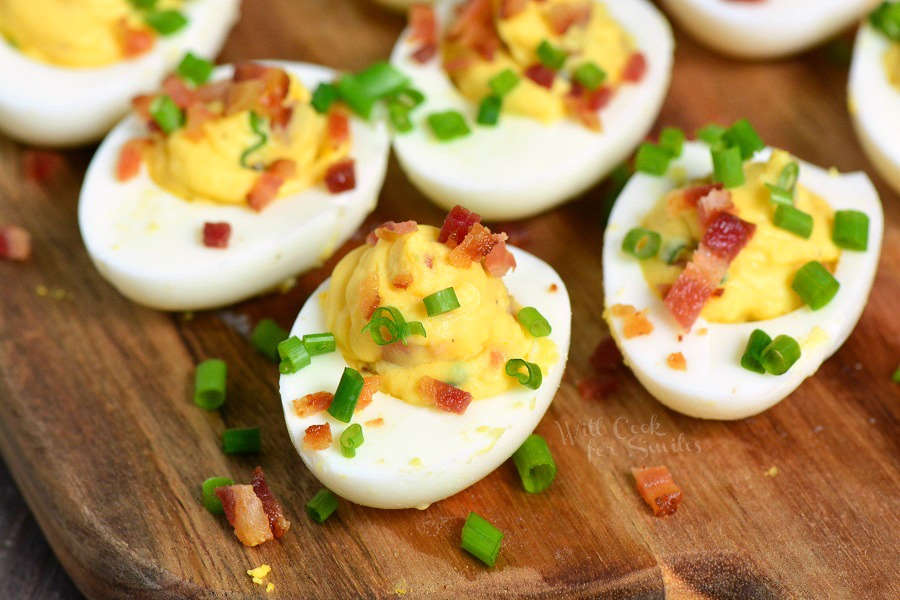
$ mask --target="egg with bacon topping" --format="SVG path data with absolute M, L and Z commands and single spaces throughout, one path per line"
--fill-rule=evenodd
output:
M 386 169 L 389 139 L 385 125 L 358 120 L 335 103 L 325 111 L 313 104 L 310 90 L 336 77 L 333 70 L 301 63 L 251 62 L 217 68 L 189 53 L 177 72 L 166 78 L 160 91 L 135 98 L 135 113 L 117 126 L 100 146 L 86 174 L 79 205 L 80 228 L 88 251 L 99 271 L 126 296 L 144 305 L 169 310 L 191 310 L 226 305 L 272 288 L 298 273 L 322 262 L 351 235 L 375 205 Z
M 565 286 L 553 269 L 535 256 L 505 244 L 505 234 L 491 232 L 474 213 L 455 206 L 440 229 L 411 222 L 387 223 L 375 229 L 365 245 L 350 252 L 335 268 L 331 278 L 310 296 L 290 332 L 296 342 L 324 332 L 334 337 L 334 352 L 312 356 L 301 369 L 281 375 L 280 388 L 287 427 L 299 455 L 317 478 L 332 491 L 356 503 L 381 508 L 423 508 L 480 480 L 513 454 L 533 431 L 558 390 L 568 354 L 571 310 Z

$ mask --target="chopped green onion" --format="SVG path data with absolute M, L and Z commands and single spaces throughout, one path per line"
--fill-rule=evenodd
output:
M 505 366 L 506 375 L 516 378 L 520 384 L 531 389 L 538 389 L 542 383 L 542 373 L 539 365 L 517 358 L 508 360 Z
M 213 64 L 209 61 L 197 56 L 190 52 L 187 52 L 177 67 L 177 72 L 181 78 L 196 85 L 203 85 L 210 77 L 213 70 Z
M 423 324 L 417 320 L 412 322 L 405 322 L 401 327 L 401 341 L 404 341 L 406 337 L 413 335 L 418 335 L 423 337 L 427 337 L 427 334 Z
M 772 341 L 769 335 L 759 329 L 755 329 L 750 335 L 746 349 L 740 361 L 741 366 L 746 369 L 752 371 L 765 375 L 766 370 L 762 363 L 762 356 L 763 352 Z
M 668 169 L 672 156 L 667 150 L 652 143 L 643 143 L 639 148 L 635 158 L 635 170 L 653 175 L 660 176 L 664 175 Z
M 210 359 L 202 362 L 196 367 L 195 376 L 194 404 L 205 410 L 214 410 L 220 407 L 224 403 L 226 395 L 226 376 L 227 370 L 226 363 L 220 359 Z
M 337 81 L 336 86 L 340 98 L 356 113 L 365 119 L 369 119 L 377 98 L 369 95 L 356 80 L 356 76 L 352 74 L 346 74 Z
M 158 0 L 129 0 L 133 7 L 139 10 L 150 10 L 155 8 Z
M 288 337 L 288 333 L 284 330 L 272 319 L 267 318 L 261 320 L 254 329 L 251 335 L 250 341 L 256 350 L 274 362 L 279 362 L 279 356 L 277 348 L 279 343 Z
M 338 499 L 332 492 L 322 487 L 316 494 L 306 505 L 306 510 L 311 519 L 320 524 L 325 522 L 338 507 Z
M 801 357 L 801 349 L 797 341 L 792 337 L 785 335 L 778 335 L 763 351 L 761 357 L 761 363 L 767 372 L 774 375 L 780 375 L 788 371 L 793 364 Z
M 410 132 L 413 128 L 413 124 L 409 116 L 410 110 L 408 106 L 397 100 L 389 100 L 387 104 L 389 120 L 395 131 L 402 133 Z
M 150 105 L 149 113 L 165 134 L 169 134 L 181 127 L 184 122 L 184 114 L 170 96 L 166 95 L 160 95 L 155 98 Z
M 758 151 L 763 149 L 766 146 L 747 119 L 741 119 L 733 124 L 723 135 L 723 139 L 724 143 L 730 146 L 735 146 L 739 148 L 742 160 L 746 160 L 750 158 Z
M 545 39 L 539 45 L 536 52 L 538 58 L 541 63 L 547 67 L 556 71 L 560 70 L 565 63 L 567 56 L 566 52 L 562 49 L 555 46 Z
M 657 232 L 642 228 L 631 228 L 623 239 L 622 250 L 642 260 L 656 256 L 659 250 L 661 243 L 661 236 Z
M 277 346 L 277 350 L 281 360 L 279 369 L 282 374 L 292 374 L 311 364 L 311 359 L 310 354 L 301 339 L 296 336 L 292 336 L 282 341 Z
M 826 268 L 819 261 L 810 261 L 798 270 L 794 277 L 791 287 L 812 310 L 817 310 L 828 304 L 838 291 L 840 284 Z
M 727 188 L 733 188 L 742 185 L 744 182 L 743 162 L 741 156 L 741 151 L 738 147 L 733 146 L 728 148 L 712 149 L 711 152 L 714 168 L 714 176 L 716 180 L 720 182 Z
M 462 114 L 454 110 L 451 110 L 443 112 L 428 114 L 427 121 L 433 133 L 438 140 L 443 141 L 448 141 L 458 137 L 462 137 L 469 134 L 470 130 Z
M 500 96 L 490 95 L 483 99 L 480 105 L 476 120 L 478 124 L 491 126 L 496 125 L 499 119 L 502 103 Z
M 553 457 L 544 438 L 536 434 L 531 434 L 512 456 L 523 486 L 527 493 L 539 493 L 547 489 L 555 478 L 557 469 Z
M 776 185 L 782 189 L 793 191 L 797 183 L 799 175 L 799 166 L 797 162 L 793 161 L 783 167 L 779 175 L 778 180 Z
M 378 61 L 365 70 L 357 74 L 346 74 L 341 77 L 336 84 L 340 97 L 349 105 L 352 110 L 367 120 L 371 115 L 372 108 L 377 100 L 393 94 L 406 87 L 409 82 L 409 78 L 399 70 L 384 61 Z
M 460 304 L 453 288 L 448 287 L 423 298 L 423 302 L 428 316 L 433 317 L 459 308 Z
M 406 338 L 412 335 L 419 335 L 427 337 L 424 327 L 420 322 L 407 323 L 398 309 L 390 306 L 379 307 L 373 312 L 367 325 L 363 327 L 362 332 L 368 331 L 377 345 L 386 345 L 398 341 L 406 345 Z M 384 330 L 386 330 L 390 337 L 384 337 Z
M 547 337 L 552 331 L 552 327 L 546 319 L 536 308 L 528 306 L 520 309 L 517 314 L 517 319 L 529 332 L 534 337 Z
M 588 61 L 579 65 L 573 72 L 573 78 L 584 87 L 591 91 L 595 90 L 606 80 L 607 76 L 606 72 L 593 61 Z
M 242 454 L 259 453 L 261 446 L 261 434 L 259 426 L 251 428 L 239 428 L 227 429 L 223 432 L 222 439 L 224 453 L 229 454 Z
M 726 131 L 724 127 L 714 124 L 709 124 L 696 131 L 696 138 L 704 142 L 712 148 L 717 148 L 723 144 L 723 140 L 722 139 Z
M 689 245 L 684 240 L 668 240 L 662 249 L 661 258 L 666 264 L 671 265 L 675 264 L 680 261 L 689 250 Z
M 765 185 L 768 189 L 770 193 L 770 200 L 774 203 L 781 205 L 793 206 L 794 199 L 792 190 L 785 189 L 773 184 L 765 183 Z
M 335 336 L 331 333 L 323 333 L 307 334 L 302 337 L 302 342 L 308 353 L 312 356 L 320 355 L 330 353 L 336 351 L 336 341 Z
M 364 385 L 364 380 L 361 374 L 357 371 L 347 366 L 343 372 L 332 402 L 327 411 L 336 419 L 345 423 L 349 423 L 352 418 L 354 410 L 360 394 Z
M 900 3 L 885 1 L 874 11 L 870 14 L 869 19 L 872 26 L 893 41 L 900 42 Z
M 263 147 L 267 143 L 268 139 L 266 131 L 266 120 L 254 111 L 249 111 L 249 124 L 251 129 L 258 137 L 257 141 L 243 151 L 240 157 L 240 163 L 242 167 L 250 168 L 246 161 L 249 155 Z
M 205 507 L 211 514 L 224 514 L 224 509 L 220 500 L 215 494 L 215 490 L 220 487 L 226 487 L 234 484 L 233 480 L 227 477 L 210 477 L 203 482 L 201 487 L 202 493 L 202 500 Z
M 461 547 L 488 566 L 493 567 L 496 561 L 504 534 L 494 527 L 486 520 L 474 512 L 470 512 L 462 529 L 461 542 Z
M 310 102 L 313 107 L 318 113 L 323 114 L 327 113 L 330 109 L 333 103 L 339 99 L 339 93 L 337 87 L 331 83 L 321 82 L 314 91 Z
M 512 69 L 507 68 L 489 79 L 488 84 L 492 91 L 497 96 L 502 97 L 509 93 L 520 82 L 520 77 Z
M 363 331 L 368 331 L 373 340 L 377 345 L 381 346 L 390 344 L 401 339 L 401 334 L 400 325 L 394 321 L 384 317 L 374 317 L 374 315 L 363 329 Z M 389 337 L 384 337 L 385 329 Z
M 668 152 L 673 158 L 677 158 L 681 156 L 685 139 L 685 135 L 683 131 L 677 128 L 668 127 L 663 129 L 659 137 L 659 146 Z
M 356 449 L 360 447 L 364 441 L 364 437 L 362 428 L 360 424 L 354 423 L 344 430 L 340 437 L 340 447 L 342 455 L 347 458 L 353 458 L 356 454 Z
M 892 381 L 895 383 L 900 383 L 900 366 L 898 366 L 896 370 L 894 372 L 892 376 Z
M 173 34 L 185 27 L 189 20 L 180 12 L 176 10 L 149 11 L 144 17 L 147 24 L 161 35 L 166 36 Z
M 773 219 L 775 226 L 786 230 L 806 239 L 811 236 L 814 224 L 813 217 L 809 214 L 798 209 L 788 204 L 778 203 Z
M 414 88 L 409 87 L 405 87 L 400 89 L 391 96 L 390 99 L 401 103 L 409 108 L 410 110 L 424 103 L 426 97 L 422 92 Z
M 832 238 L 835 244 L 842 248 L 853 250 L 862 251 L 866 250 L 868 241 L 869 218 L 865 213 L 854 210 L 840 210 L 835 212 L 834 224 Z

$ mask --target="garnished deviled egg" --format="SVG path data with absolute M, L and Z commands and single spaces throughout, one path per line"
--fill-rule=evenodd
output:
M 549 208 L 584 191 L 621 163 L 646 134 L 655 119 L 668 88 L 674 43 L 668 23 L 652 4 L 644 0 L 562 0 L 499 2 L 488 0 L 442 0 L 432 8 L 416 7 L 411 13 L 410 27 L 402 34 L 392 53 L 392 63 L 411 77 L 413 86 L 424 94 L 425 102 L 412 113 L 412 127 L 398 132 L 393 143 L 400 164 L 416 186 L 437 204 L 448 209 L 458 202 L 490 219 L 522 218 Z
M 0 91 L 0 130 L 13 137 L 34 144 L 61 146 L 80 144 L 97 140 L 126 113 L 131 98 L 140 92 L 155 88 L 188 49 L 204 57 L 216 56 L 239 13 L 239 0 L 43 0 L 4 0 L 0 5 L 0 39 L 0 81 L 5 82 Z
M 805 50 L 827 39 L 857 21 L 877 4 L 879 0 L 818 0 L 814 2 L 807 0 L 661 0 L 664 6 L 684 28 L 701 41 L 722 53 L 741 58 L 760 59 L 780 57 Z
M 884 179 L 900 194 L 900 88 L 900 2 L 884 2 L 861 27 L 857 35 L 850 75 L 848 99 L 851 116 L 865 151 Z
M 636 172 L 616 201 L 605 234 L 603 257 L 604 315 L 629 367 L 650 393 L 670 408 L 694 417 L 737 420 L 763 411 L 787 396 L 845 341 L 861 315 L 875 275 L 882 240 L 883 214 L 877 193 L 866 174 L 825 171 L 777 149 L 766 149 L 745 120 L 726 130 L 712 126 L 702 131 L 713 147 L 697 142 L 686 143 L 678 158 L 653 160 L 652 152 L 638 152 L 637 167 L 650 172 Z
M 303 461 L 323 485 L 354 503 L 380 508 L 423 508 L 480 480 L 513 454 L 529 436 L 549 406 L 560 384 L 569 348 L 571 310 L 566 288 L 556 272 L 539 258 L 505 244 L 505 234 L 491 233 L 472 213 L 455 206 L 441 229 L 411 222 L 387 223 L 377 228 L 362 247 L 350 252 L 304 305 L 284 346 L 293 343 L 299 353 L 286 350 L 282 357 L 293 357 L 295 372 L 283 362 L 280 389 L 288 431 Z
M 79 221 L 84 242 L 97 269 L 124 295 L 139 303 L 166 310 L 194 310 L 230 304 L 274 287 L 293 275 L 323 262 L 348 238 L 374 208 L 385 173 L 390 141 L 386 126 L 358 120 L 333 103 L 327 108 L 312 100 L 311 89 L 336 77 L 333 71 L 319 66 L 287 62 L 246 63 L 218 68 L 190 54 L 175 73 L 167 77 L 160 92 L 135 99 L 136 110 L 107 136 L 89 166 L 80 196 Z

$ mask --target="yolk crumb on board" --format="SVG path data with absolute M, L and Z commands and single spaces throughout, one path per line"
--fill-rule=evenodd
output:
M 246 571 L 248 575 L 252 578 L 253 583 L 261 586 L 265 584 L 264 579 L 271 573 L 271 567 L 267 564 L 263 564 L 258 567 Z M 269 592 L 274 589 L 274 584 L 270 583 L 266 587 L 266 591 Z

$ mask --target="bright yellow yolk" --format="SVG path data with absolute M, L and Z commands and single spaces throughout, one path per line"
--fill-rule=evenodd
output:
M 888 79 L 891 84 L 900 89 L 900 43 L 893 43 L 885 53 L 884 60 L 885 67 Z
M 127 0 L 3 0 L 0 4 L 0 32 L 23 53 L 43 62 L 69 67 L 96 67 L 110 64 L 124 59 L 122 41 L 122 25 L 123 21 L 133 28 L 145 28 L 139 11 Z M 160 0 L 156 8 L 179 8 L 182 0 Z
M 336 266 L 328 289 L 321 298 L 329 331 L 334 334 L 345 359 L 354 367 L 381 375 L 380 390 L 413 404 L 429 404 L 430 400 L 419 397 L 416 386 L 420 378 L 427 376 L 449 383 L 471 393 L 476 400 L 522 387 L 504 372 L 505 362 L 514 357 L 539 364 L 545 374 L 558 358 L 556 346 L 549 338 L 532 338 L 515 319 L 513 312 L 517 307 L 500 279 L 488 275 L 480 263 L 474 262 L 464 269 L 451 266 L 446 259 L 450 249 L 437 241 L 438 229 L 421 225 L 417 232 L 401 236 L 394 241 L 379 240 L 375 246 L 365 245 L 352 251 Z M 368 332 L 361 331 L 367 323 L 375 292 L 377 305 L 397 307 L 407 321 L 422 321 L 428 337 L 410 336 L 406 347 L 398 342 L 384 346 L 376 345 Z M 447 287 L 454 287 L 461 308 L 432 317 L 427 315 L 422 298 Z M 412 281 L 405 290 L 392 285 L 397 275 L 408 276 Z
M 756 229 L 750 241 L 732 262 L 723 285 L 724 293 L 709 300 L 701 313 L 710 322 L 736 323 L 774 318 L 799 308 L 804 303 L 790 287 L 797 270 L 810 260 L 816 260 L 833 269 L 841 252 L 832 240 L 833 211 L 823 199 L 803 186 L 797 185 L 794 198 L 796 208 L 811 215 L 814 221 L 813 232 L 808 240 L 773 225 L 774 206 L 765 183 L 776 183 L 781 170 L 794 159 L 787 153 L 776 149 L 767 163 L 749 163 L 744 166 L 745 182 L 742 186 L 729 190 L 739 218 L 756 224 Z M 659 291 L 662 287 L 673 283 L 682 270 L 682 266 L 665 264 L 664 259 L 670 247 L 686 242 L 690 248 L 696 245 L 701 233 L 696 211 L 690 210 L 674 214 L 670 208 L 669 198 L 681 192 L 677 190 L 664 198 L 644 219 L 642 226 L 660 233 L 663 239 L 661 251 L 656 258 L 641 261 L 645 277 L 652 289 Z
M 229 204 L 246 204 L 248 194 L 260 176 L 260 171 L 241 165 L 241 154 L 260 139 L 251 127 L 250 111 L 242 111 L 206 122 L 203 126 L 205 134 L 198 139 L 193 138 L 182 128 L 166 136 L 155 136 L 153 145 L 146 155 L 149 173 L 156 183 L 186 200 L 203 200 Z M 334 145 L 327 135 L 327 118 L 316 112 L 309 103 L 311 93 L 292 77 L 287 101 L 295 103 L 292 116 L 285 131 L 273 131 L 266 120 L 267 144 L 247 156 L 247 165 L 268 165 L 279 159 L 290 159 L 296 163 L 296 176 L 286 181 L 278 191 L 278 197 L 296 193 L 320 180 L 329 166 L 349 153 L 349 144 Z
M 604 5 L 588 0 L 592 8 L 589 23 L 569 27 L 565 34 L 559 35 L 551 27 L 547 15 L 561 5 L 583 5 L 586 0 L 547 0 L 543 2 L 529 1 L 523 11 L 510 18 L 500 19 L 497 15 L 499 3 L 495 1 L 495 24 L 504 47 L 497 51 L 491 61 L 469 51 L 456 42 L 448 41 L 444 48 L 445 63 L 464 55 L 476 58 L 464 68 L 453 72 L 451 77 L 462 94 L 477 104 L 491 92 L 488 82 L 492 77 L 509 68 L 520 76 L 520 81 L 503 99 L 503 110 L 547 122 L 558 120 L 567 114 L 563 99 L 571 87 L 562 77 L 556 77 L 553 89 L 542 87 L 523 75 L 528 66 L 539 63 L 536 52 L 542 41 L 546 40 L 569 55 L 563 71 L 571 72 L 582 63 L 593 62 L 608 74 L 604 84 L 614 86 L 620 82 L 623 70 L 634 49 L 634 45 L 630 37 L 608 13 Z

